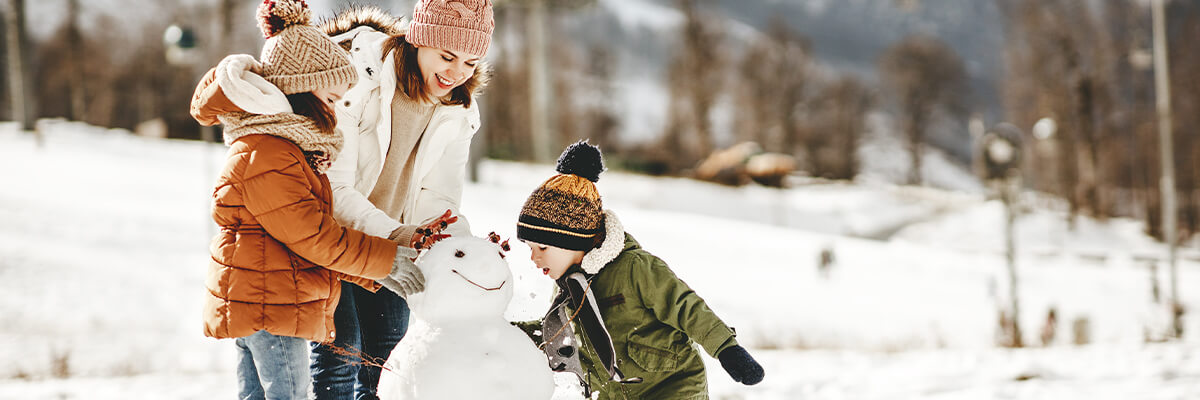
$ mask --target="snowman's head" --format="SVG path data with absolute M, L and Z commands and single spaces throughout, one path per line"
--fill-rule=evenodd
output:
M 499 237 L 493 234 L 491 240 L 470 236 L 456 236 L 439 241 L 423 254 L 416 262 L 426 279 L 424 292 L 408 298 L 415 316 L 431 323 L 478 319 L 482 317 L 502 317 L 513 295 L 513 277 L 505 257 L 508 246 L 507 241 L 500 243 Z

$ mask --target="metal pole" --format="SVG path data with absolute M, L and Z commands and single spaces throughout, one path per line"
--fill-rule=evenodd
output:
M 530 117 L 531 143 L 533 147 L 533 159 L 538 162 L 548 162 L 552 161 L 549 126 L 549 82 L 547 70 L 546 49 L 546 5 L 544 0 L 532 0 L 529 5 L 529 51 Z
M 1164 239 L 1168 247 L 1168 257 L 1171 285 L 1171 310 L 1174 336 L 1179 337 L 1182 331 L 1181 321 L 1176 308 L 1181 305 L 1178 288 L 1177 255 L 1177 206 L 1172 137 L 1172 125 L 1167 47 L 1165 33 L 1164 0 L 1153 0 L 1152 7 L 1153 39 L 1156 92 L 1156 105 L 1158 117 L 1158 124 L 1162 177 L 1160 182 L 1162 198 L 1162 216 Z
M 1019 187 L 1019 177 L 1010 177 L 1002 183 L 1002 197 L 1005 206 L 1006 216 L 1005 234 L 1006 238 L 1006 258 L 1010 281 L 1010 294 L 1012 314 L 1013 340 L 1013 347 L 1023 347 L 1023 340 L 1020 325 L 1020 311 L 1018 297 L 1018 280 L 1016 260 L 1015 237 L 1015 204 Z

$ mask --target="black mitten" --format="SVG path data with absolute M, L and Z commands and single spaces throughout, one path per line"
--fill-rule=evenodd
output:
M 746 385 L 753 385 L 761 382 L 764 376 L 764 371 L 761 365 L 752 358 L 745 348 L 739 345 L 728 348 L 718 354 L 718 359 L 722 366 L 733 379 Z

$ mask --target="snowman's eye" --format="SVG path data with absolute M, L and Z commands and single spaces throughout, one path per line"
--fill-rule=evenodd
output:
M 461 258 L 465 256 L 465 254 L 463 251 L 459 250 L 457 250 L 454 257 Z

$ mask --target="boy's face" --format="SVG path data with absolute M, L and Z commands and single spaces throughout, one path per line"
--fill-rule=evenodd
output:
M 531 260 L 535 263 L 537 267 L 542 269 L 543 273 L 556 280 L 563 276 L 569 267 L 581 263 L 585 252 L 574 250 L 570 250 L 526 240 L 524 243 L 530 247 L 531 251 Z

